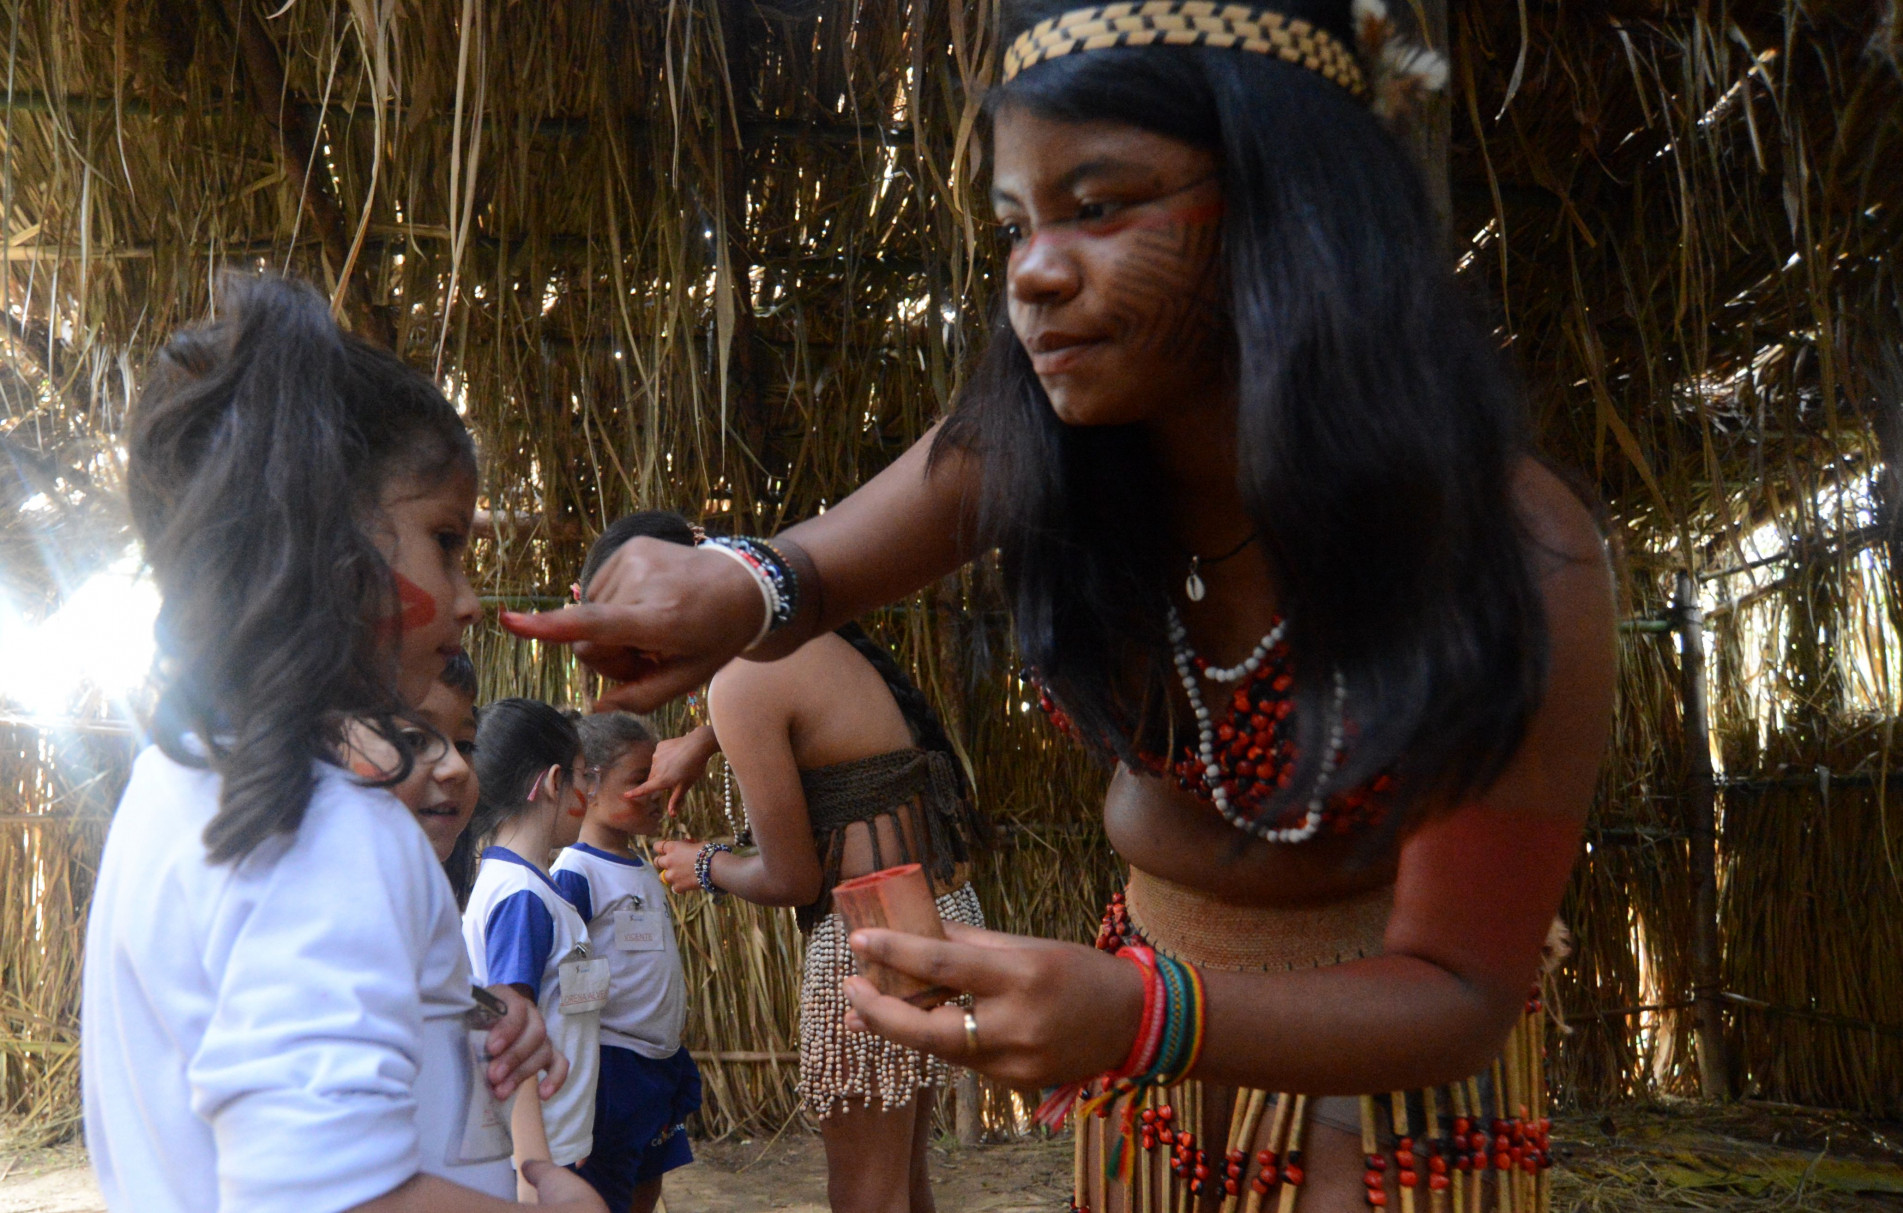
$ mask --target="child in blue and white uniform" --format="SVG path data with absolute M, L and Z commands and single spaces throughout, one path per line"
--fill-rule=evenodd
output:
M 531 1094 L 519 1095 L 512 1120 L 518 1162 L 545 1157 L 564 1167 L 578 1163 L 591 1152 L 599 1055 L 600 1012 L 608 992 L 608 964 L 594 957 L 585 923 L 553 882 L 545 866 L 555 850 L 578 839 L 590 780 L 584 773 L 576 726 L 552 706 L 526 698 L 507 698 L 484 707 L 476 736 L 476 768 L 483 794 L 473 830 L 487 840 L 463 919 L 463 937 L 479 983 L 509 984 L 538 1003 L 554 1044 L 571 1063 L 568 1081 L 557 1095 L 539 1106 Z
M 307 287 L 268 277 L 226 282 L 216 322 L 179 334 L 163 349 L 130 420 L 128 484 L 133 519 L 162 597 L 156 745 L 139 756 L 107 837 L 91 909 L 84 964 L 82 1069 L 87 1143 L 107 1206 L 116 1213 L 493 1213 L 512 1208 L 506 1144 L 490 1105 L 542 1070 L 552 1095 L 562 1069 L 523 1003 L 486 1037 L 470 1018 L 476 1006 L 449 885 L 414 817 L 392 794 L 341 768 L 342 721 L 356 717 L 402 751 L 398 717 L 425 694 L 479 608 L 461 565 L 477 487 L 471 442 L 456 413 L 424 375 L 336 328 L 326 301 Z M 583 1213 L 603 1208 L 586 1184 L 554 1168 L 531 1168 L 543 1204 Z
M 597 955 L 607 958 L 611 984 L 601 1020 L 601 1053 L 594 1152 L 579 1170 L 615 1213 L 652 1213 L 661 1195 L 663 1174 L 693 1161 L 684 1119 L 701 1105 L 700 1074 L 682 1041 L 685 1013 L 685 980 L 663 882 L 631 846 L 632 836 L 658 835 L 665 793 L 633 799 L 626 794 L 648 780 L 656 739 L 641 719 L 625 712 L 584 717 L 577 723 L 588 773 L 597 780 L 577 843 L 563 850 L 553 866 L 554 879 L 585 920 Z

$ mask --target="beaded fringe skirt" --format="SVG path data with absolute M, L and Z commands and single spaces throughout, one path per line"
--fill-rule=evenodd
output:
M 1353 1097 L 1321 1097 L 1218 1086 L 1193 1080 L 1139 1094 L 1133 1140 L 1120 1147 L 1121 1114 L 1088 1116 L 1077 1121 L 1072 1209 L 1094 1213 L 1297 1213 L 1322 1195 L 1308 1175 L 1311 1146 L 1325 1149 L 1326 1187 L 1338 1193 L 1351 1182 L 1357 1204 L 1412 1213 L 1546 1213 L 1550 1205 L 1547 1104 L 1543 1065 L 1544 1017 L 1538 997 L 1530 997 L 1501 1054 L 1484 1073 L 1445 1087 Z M 1289 972 L 1378 955 L 1392 903 L 1391 888 L 1325 907 L 1291 910 L 1231 905 L 1135 870 L 1127 890 L 1107 910 L 1098 946 L 1139 941 L 1204 969 Z
M 841 1101 L 860 1099 L 884 1112 L 909 1102 L 922 1087 L 946 1085 L 952 1073 L 947 1062 L 866 1033 L 849 1033 L 843 1024 L 847 1006 L 840 984 L 856 970 L 841 915 L 830 912 L 817 922 L 807 940 L 800 1000 L 798 1097 L 805 1112 L 822 1120 L 833 1113 Z M 985 924 L 976 893 L 967 883 L 936 899 L 941 919 L 981 927 Z

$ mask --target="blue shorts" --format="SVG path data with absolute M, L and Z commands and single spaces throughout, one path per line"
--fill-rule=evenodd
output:
M 701 1105 L 701 1082 L 698 1068 L 684 1047 L 671 1057 L 654 1061 L 622 1047 L 602 1046 L 591 1156 L 572 1169 L 594 1187 L 612 1213 L 626 1213 L 635 1188 L 693 1161 L 684 1120 Z

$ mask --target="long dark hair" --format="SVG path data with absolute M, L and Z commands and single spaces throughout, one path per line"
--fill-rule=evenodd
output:
M 1544 688 L 1547 664 L 1545 622 L 1511 485 L 1527 443 L 1521 403 L 1501 359 L 1457 288 L 1417 168 L 1399 142 L 1350 93 L 1302 67 L 1235 49 L 1150 47 L 1076 53 L 1032 67 L 987 98 L 990 110 L 1020 106 L 1050 120 L 1122 122 L 1217 152 L 1225 200 L 1221 253 L 1233 339 L 1239 487 L 1267 559 L 1298 665 L 1295 714 L 1301 762 L 1269 816 L 1312 797 L 1335 704 L 1330 669 L 1345 677 L 1354 741 L 1331 786 L 1347 789 L 1391 768 L 1409 799 L 1458 796 L 1490 784 L 1517 747 Z M 1126 761 L 1168 744 L 1171 670 L 1164 614 L 1187 559 L 1169 532 L 1159 472 L 1143 433 L 1134 427 L 1068 428 L 1057 419 L 1001 304 L 990 346 L 937 442 L 974 453 L 982 466 L 981 540 L 1000 549 L 1021 651 L 1088 741 Z M 1276 9 L 1350 38 L 1349 4 L 1277 0 Z M 1006 14 L 1004 39 L 1073 5 L 1064 0 L 1018 0 Z
M 129 423 L 128 489 L 133 520 L 163 600 L 157 623 L 161 690 L 153 726 L 156 743 L 176 762 L 215 769 L 222 778 L 219 808 L 203 835 L 212 862 L 235 861 L 272 835 L 296 832 L 309 803 L 316 761 L 332 761 L 343 717 L 361 717 L 399 749 L 406 776 L 410 758 L 395 726 L 397 670 L 384 621 L 396 614 L 393 574 L 367 530 L 389 477 L 409 474 L 427 483 L 476 470 L 466 427 L 429 379 L 390 354 L 339 330 L 324 299 L 308 286 L 275 277 L 224 277 L 215 319 L 175 335 L 160 352 Z
M 514 696 L 484 706 L 477 731 L 475 767 L 481 790 L 480 802 L 468 832 L 479 839 L 488 836 L 501 824 L 523 813 L 536 779 L 552 765 L 571 771 L 583 748 L 575 724 L 561 711 L 542 701 Z
M 961 795 L 969 796 L 970 787 L 954 746 L 925 695 L 900 668 L 890 652 L 853 621 L 835 630 L 837 635 L 848 642 L 880 674 L 921 749 L 942 752 L 952 757 Z M 695 529 L 682 515 L 670 511 L 650 510 L 629 514 L 613 521 L 591 547 L 580 578 L 584 596 L 594 575 L 614 551 L 634 537 L 648 537 L 690 547 L 696 542 Z

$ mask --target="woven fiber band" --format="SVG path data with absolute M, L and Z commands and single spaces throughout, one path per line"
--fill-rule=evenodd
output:
M 1267 9 L 1207 0 L 1137 0 L 1072 10 L 1041 22 L 1021 34 L 1006 52 L 1002 79 L 1007 82 L 1034 65 L 1074 53 L 1122 47 L 1165 46 L 1206 46 L 1237 49 L 1273 56 L 1317 73 L 1358 97 L 1367 93 L 1364 75 L 1353 51 L 1334 36 L 1308 22 Z

